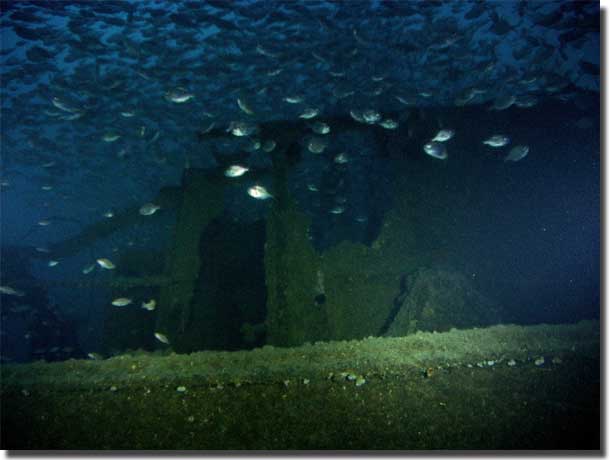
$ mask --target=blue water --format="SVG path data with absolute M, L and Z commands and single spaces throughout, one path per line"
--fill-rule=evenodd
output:
M 51 360 L 81 357 L 101 348 L 109 304 L 116 292 L 111 285 L 114 274 L 97 265 L 91 274 L 82 271 L 101 257 L 117 260 L 129 251 L 162 254 L 172 248 L 177 210 L 161 208 L 155 216 L 144 216 L 110 235 L 91 240 L 78 251 L 62 257 L 45 250 L 94 224 L 153 201 L 163 187 L 180 186 L 186 169 L 221 172 L 234 161 L 251 168 L 241 181 L 226 178 L 223 206 L 227 220 L 247 225 L 267 218 L 275 202 L 249 197 L 247 188 L 260 183 L 274 195 L 271 154 L 256 146 L 257 133 L 241 138 L 228 133 L 232 121 L 247 122 L 259 128 L 276 121 L 301 122 L 306 108 L 320 112 L 303 126 L 298 157 L 289 159 L 288 188 L 299 209 L 311 219 L 311 244 L 321 253 L 345 241 L 373 245 L 397 199 L 393 185 L 406 176 L 413 184 L 414 229 L 423 247 L 440 248 L 442 264 L 460 272 L 507 310 L 505 321 L 524 323 L 569 322 L 600 316 L 600 206 L 599 5 L 593 2 L 461 2 L 323 1 L 207 2 L 119 1 L 115 2 L 2 2 L 0 19 L 2 46 L 0 83 L 2 90 L 1 284 L 23 292 L 22 296 L 2 294 L 2 358 L 6 361 Z M 447 159 L 426 156 L 423 147 L 442 127 L 455 131 L 446 143 Z M 328 147 L 320 155 L 307 150 L 315 121 L 329 123 Z M 398 122 L 396 130 L 361 121 L 367 109 Z M 510 145 L 496 149 L 481 143 L 494 133 L 510 136 Z M 516 145 L 528 145 L 529 154 L 515 163 L 502 161 Z M 175 91 L 189 95 L 184 103 L 170 100 Z M 349 156 L 345 165 L 335 159 L 343 151 Z M 292 104 L 285 99 L 299 96 L 302 102 Z

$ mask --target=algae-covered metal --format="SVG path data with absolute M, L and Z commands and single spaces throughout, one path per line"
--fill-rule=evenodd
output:
M 419 333 L 406 337 L 322 343 L 293 348 L 265 347 L 251 351 L 194 353 L 189 355 L 133 353 L 101 361 L 90 360 L 5 366 L 3 370 L 2 403 L 2 447 L 10 449 L 483 449 L 599 449 L 600 397 L 600 323 L 585 321 L 574 325 L 504 326 L 439 333 Z M 544 365 L 535 362 L 545 356 Z

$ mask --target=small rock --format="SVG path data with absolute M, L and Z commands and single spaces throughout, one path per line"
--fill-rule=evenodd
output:
M 535 359 L 534 363 L 536 366 L 540 366 L 544 365 L 545 361 L 544 357 L 539 357 Z
M 510 359 L 507 363 L 508 366 L 512 367 L 516 365 L 516 361 L 514 359 Z
M 304 380 L 303 378 L 303 383 L 304 385 L 308 385 L 310 382 L 310 380 L 306 378 Z
M 113 385 L 113 386 L 110 387 L 110 391 L 115 392 L 117 391 L 117 387 Z
M 178 386 L 176 389 L 176 391 L 182 393 L 186 392 L 186 390 L 187 390 L 185 386 Z
M 365 378 L 362 376 L 358 376 L 355 382 L 355 385 L 358 387 L 364 385 L 366 382 Z

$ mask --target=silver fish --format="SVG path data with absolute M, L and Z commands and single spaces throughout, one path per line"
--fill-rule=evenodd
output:
M 243 97 L 238 97 L 237 100 L 238 105 L 240 109 L 244 112 L 249 115 L 253 115 L 254 111 L 251 109 L 249 105 Z
M 53 105 L 61 110 L 72 113 L 79 112 L 80 112 L 80 109 L 71 107 L 65 103 L 65 102 L 60 99 L 56 97 L 53 97 L 51 101 Z
M 239 165 L 231 165 L 225 170 L 224 175 L 231 178 L 239 177 L 246 173 L 249 169 L 249 168 Z
M 266 140 L 262 145 L 262 150 L 267 153 L 268 153 L 272 152 L 275 148 L 276 146 L 276 142 L 273 140 Z
M 446 147 L 441 143 L 435 141 L 424 144 L 423 150 L 426 154 L 435 158 L 443 160 L 448 158 Z
M 82 269 L 82 273 L 86 275 L 87 274 L 91 273 L 95 268 L 95 264 L 89 264 Z
M 284 101 L 291 104 L 298 104 L 303 102 L 304 100 L 304 98 L 300 96 L 288 96 L 283 98 Z
M 171 102 L 176 103 L 183 103 L 187 102 L 195 97 L 193 93 L 188 93 L 185 89 L 181 88 L 176 88 L 165 93 L 165 99 Z
M 147 203 L 143 205 L 140 208 L 138 213 L 144 216 L 149 216 L 155 214 L 160 208 L 161 207 L 153 203 Z
M 248 189 L 248 194 L 252 197 L 256 199 L 264 200 L 269 199 L 274 197 L 266 190 L 266 188 L 260 185 L 254 185 Z
M 111 302 L 113 306 L 116 306 L 121 307 L 126 306 L 132 303 L 132 299 L 123 297 L 119 298 L 114 299 L 112 302 Z
M 380 121 L 378 124 L 384 128 L 387 129 L 394 129 L 398 128 L 399 124 L 394 120 L 390 119 L 387 119 Z
M 349 162 L 349 158 L 347 154 L 344 152 L 342 152 L 334 157 L 334 162 L 337 164 L 345 164 Z
M 159 332 L 155 332 L 154 335 L 156 339 L 165 344 L 169 344 L 170 342 L 168 338 L 165 334 Z
M 516 162 L 522 159 L 529 154 L 529 147 L 522 145 L 517 145 L 511 149 L 508 155 L 504 159 L 505 162 Z
M 259 128 L 254 124 L 242 122 L 231 122 L 228 130 L 235 136 L 240 137 L 248 136 L 257 132 Z
M 374 110 L 370 109 L 361 112 L 361 116 L 364 122 L 368 124 L 373 124 L 377 123 L 381 120 L 381 116 L 380 113 Z
M 21 297 L 25 296 L 25 293 L 21 291 L 8 286 L 0 286 L 0 293 L 14 296 Z
M 365 121 L 364 119 L 361 111 L 354 110 L 350 110 L 350 116 L 356 121 L 361 123 L 365 123 Z
M 307 147 L 308 149 L 311 153 L 318 154 L 323 153 L 327 146 L 327 143 L 325 139 L 317 136 L 312 136 L 307 143 Z
M 319 109 L 313 108 L 308 108 L 303 111 L 303 113 L 298 117 L 301 118 L 306 119 L 310 119 L 316 117 L 319 113 Z
M 510 95 L 512 96 L 502 96 L 495 99 L 491 109 L 494 110 L 504 110 L 508 108 L 515 103 L 516 99 L 514 95 Z
M 110 270 L 115 268 L 115 266 L 113 262 L 106 258 L 100 258 L 95 261 L 102 267 L 102 268 Z
M 322 134 L 320 135 L 328 134 L 330 131 L 330 127 L 328 124 L 321 122 L 315 122 L 311 127 L 313 131 L 317 134 Z
M 116 132 L 112 131 L 108 131 L 110 132 L 105 133 L 102 138 L 103 141 L 109 143 L 115 142 L 117 140 L 122 136 Z
M 508 144 L 510 141 L 509 137 L 508 137 L 504 135 L 494 135 L 483 141 L 483 144 L 496 148 L 502 147 Z
M 441 129 L 432 140 L 432 142 L 445 142 L 449 140 L 453 137 L 455 133 L 454 130 L 448 129 Z

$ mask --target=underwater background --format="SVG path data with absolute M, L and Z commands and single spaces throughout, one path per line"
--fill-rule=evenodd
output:
M 288 198 L 250 197 L 248 188 L 260 184 L 270 196 L 279 194 L 275 156 L 286 157 L 285 192 L 308 222 L 307 240 L 318 255 L 348 241 L 373 248 L 391 212 L 407 199 L 402 268 L 382 259 L 367 267 L 352 266 L 375 273 L 395 270 L 395 299 L 410 289 L 408 277 L 421 268 L 449 269 L 468 280 L 468 289 L 480 291 L 503 310 L 490 323 L 570 322 L 599 316 L 600 179 L 599 58 L 599 5 L 594 2 L 463 2 L 369 1 L 19 2 L 2 2 L 2 283 L 20 294 L 2 293 L 2 360 L 77 358 L 104 348 L 105 319 L 117 309 L 137 309 L 152 299 L 157 304 L 115 327 L 130 328 L 132 320 L 147 323 L 148 341 L 129 344 L 150 349 L 164 345 L 151 336 L 159 309 L 159 283 L 142 281 L 143 277 L 164 273 L 181 278 L 163 263 L 171 253 L 181 219 L 179 205 L 158 203 L 160 190 L 170 187 L 184 190 L 189 170 L 223 174 L 226 185 L 217 195 L 221 210 L 199 246 L 203 271 L 192 279 L 200 297 L 215 289 L 212 317 L 225 327 L 206 333 L 230 336 L 208 342 L 210 348 L 248 348 L 240 334 L 245 326 L 265 323 L 265 219 Z M 314 282 L 302 288 L 313 308 L 333 308 L 314 299 L 326 290 Z M 218 249 L 225 221 L 235 227 L 229 255 Z M 131 291 L 112 276 L 116 273 L 141 279 Z M 309 263 L 302 255 L 294 254 L 292 271 Z M 243 176 L 227 177 L 230 166 L 244 166 Z M 98 259 L 110 259 L 117 270 L 104 270 Z M 115 298 L 131 299 L 130 306 L 111 306 Z M 450 138 L 426 146 L 443 130 Z M 514 149 L 525 148 L 525 157 L 509 158 Z M 214 269 L 215 264 L 226 265 L 234 258 L 233 269 Z M 230 296 L 239 289 L 246 290 L 241 299 Z M 155 205 L 143 215 L 141 205 Z M 61 246 L 72 237 L 78 244 Z
M 120 1 L 0 1 L 0 163 L 0 346 L 3 447 L 34 449 L 598 449 L 600 445 L 600 83 L 600 6 L 597 2 L 326 0 L 288 1 Z

